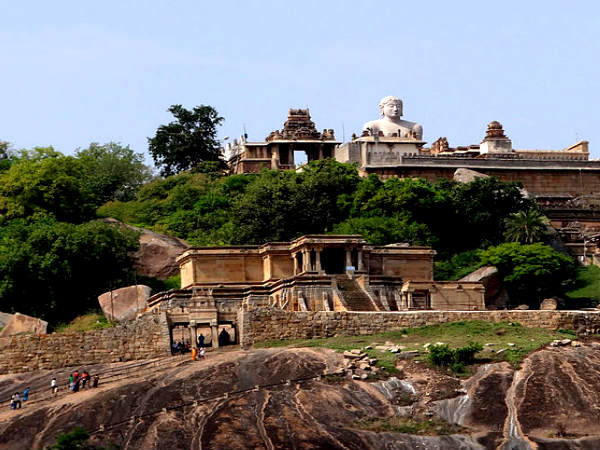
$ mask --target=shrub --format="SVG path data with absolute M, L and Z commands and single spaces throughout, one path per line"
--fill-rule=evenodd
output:
M 467 345 L 456 349 L 451 349 L 447 344 L 434 345 L 429 347 L 428 361 L 432 364 L 439 367 L 449 367 L 454 373 L 467 373 L 466 366 L 473 363 L 475 354 L 483 349 L 483 347 L 480 343 L 472 342 Z

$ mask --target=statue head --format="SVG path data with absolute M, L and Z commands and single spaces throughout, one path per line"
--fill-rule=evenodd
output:
M 380 112 L 384 117 L 389 117 L 393 119 L 399 119 L 403 114 L 403 104 L 401 99 L 397 97 L 393 96 L 387 96 L 380 100 L 379 107 Z

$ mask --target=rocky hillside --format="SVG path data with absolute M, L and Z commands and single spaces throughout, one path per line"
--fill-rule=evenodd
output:
M 11 411 L 6 403 L 0 414 L 0 449 L 21 449 L 42 448 L 54 442 L 56 435 L 79 425 L 92 432 L 91 443 L 106 446 L 114 443 L 124 449 L 382 449 L 534 449 L 600 449 L 599 393 L 597 387 L 600 376 L 600 352 L 594 343 L 578 347 L 547 348 L 526 357 L 521 369 L 515 371 L 506 363 L 484 365 L 467 381 L 440 374 L 414 361 L 400 361 L 400 377 L 383 380 L 361 381 L 335 375 L 318 378 L 322 374 L 335 372 L 344 366 L 343 356 L 330 350 L 318 349 L 272 349 L 211 353 L 206 360 L 193 362 L 176 358 L 164 359 L 142 367 L 114 366 L 110 370 L 121 370 L 121 377 L 103 378 L 98 389 L 89 389 L 75 394 L 64 392 L 57 397 L 35 402 L 45 392 L 32 395 L 30 402 L 19 411 Z M 55 372 L 0 377 L 0 396 L 3 400 L 26 383 L 34 386 L 46 384 Z M 108 370 L 104 368 L 90 368 L 91 372 Z M 66 376 L 65 372 L 58 374 L 61 381 Z M 396 432 L 412 430 L 414 434 Z

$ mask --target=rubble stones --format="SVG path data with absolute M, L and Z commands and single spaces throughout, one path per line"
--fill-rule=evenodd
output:
M 402 351 L 401 353 L 397 354 L 397 357 L 401 359 L 411 359 L 420 355 L 418 350 L 410 350 L 408 351 Z

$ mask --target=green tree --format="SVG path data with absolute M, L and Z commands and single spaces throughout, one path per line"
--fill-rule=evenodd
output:
M 486 265 L 493 265 L 497 267 L 503 277 L 513 304 L 525 303 L 533 307 L 538 307 L 540 302 L 544 298 L 565 293 L 572 286 L 576 276 L 576 264 L 572 259 L 541 243 L 524 245 L 519 243 L 504 243 L 481 252 L 481 264 Z
M 10 143 L 5 141 L 0 141 L 0 171 L 8 170 L 12 164 L 14 156 Z
M 469 248 L 485 248 L 491 245 L 496 245 L 504 241 L 504 220 L 513 213 L 523 210 L 529 210 L 535 206 L 535 201 L 525 198 L 521 191 L 520 185 L 516 183 L 504 183 L 494 177 L 481 178 L 469 183 L 457 185 L 454 191 L 454 202 L 456 209 L 456 216 L 447 229 L 449 235 L 446 241 L 450 244 L 448 248 L 453 252 L 465 250 Z
M 56 221 L 49 217 L 35 219 L 17 219 L 0 226 L 0 311 L 17 311 L 46 319 L 51 322 L 68 321 L 80 314 L 98 307 L 97 296 L 105 291 L 134 282 L 132 263 L 127 252 L 135 251 L 139 246 L 137 233 L 124 229 L 119 229 L 99 221 L 90 222 L 77 225 Z
M 216 128 L 223 120 L 213 107 L 202 105 L 195 107 L 191 111 L 184 108 L 180 105 L 173 105 L 167 110 L 172 113 L 176 120 L 166 125 L 162 125 L 158 128 L 154 137 L 148 139 L 150 152 L 156 164 L 160 168 L 162 176 L 166 176 L 186 170 L 191 170 L 204 161 L 221 161 L 220 148 L 216 135 Z
M 356 217 L 350 218 L 334 226 L 332 232 L 334 234 L 360 234 L 370 243 L 376 245 L 383 245 L 391 243 L 409 243 L 412 245 L 429 245 L 433 239 L 433 237 L 425 224 L 419 224 L 399 214 L 391 217 L 384 216 L 370 217 Z
M 514 242 L 529 244 L 542 241 L 548 236 L 548 229 L 549 223 L 548 219 L 535 209 L 530 209 L 525 211 L 519 211 L 512 214 L 504 220 L 505 226 L 504 236 L 506 240 Z
M 151 178 L 151 170 L 143 163 L 143 155 L 135 152 L 128 146 L 123 146 L 118 143 L 110 142 L 103 145 L 96 143 L 91 143 L 87 149 L 80 149 L 75 153 L 79 160 L 83 163 L 85 171 L 84 185 L 92 194 L 99 205 L 111 200 L 129 201 L 135 199 L 135 194 L 140 187 Z
M 48 450 L 87 450 L 93 448 L 86 445 L 86 441 L 89 439 L 90 435 L 83 427 L 76 426 L 71 432 L 58 434 L 56 438 L 56 443 L 48 448 Z
M 73 157 L 58 154 L 40 158 L 22 159 L 11 166 L 9 170 L 0 173 L 0 216 L 7 219 L 32 216 L 34 213 L 51 215 L 58 220 L 77 223 L 93 218 L 95 206 L 92 193 L 85 185 L 85 168 L 82 162 Z
M 303 234 L 322 233 L 331 230 L 335 224 L 347 218 L 347 203 L 346 194 L 355 190 L 359 180 L 356 168 L 350 165 L 338 163 L 333 159 L 318 161 L 311 161 L 300 174 L 293 171 L 264 171 L 254 181 L 249 184 L 244 194 L 239 197 L 232 210 L 232 219 L 236 232 L 232 242 L 239 243 L 261 243 L 269 241 L 290 240 Z

